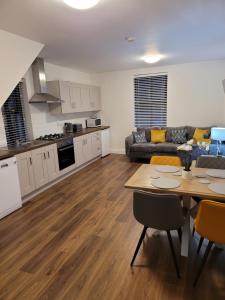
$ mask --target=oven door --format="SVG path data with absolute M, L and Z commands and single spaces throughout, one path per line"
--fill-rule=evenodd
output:
M 75 158 L 74 149 L 74 145 L 72 144 L 73 145 L 68 145 L 58 148 L 58 156 L 59 166 L 59 170 L 62 170 L 74 164 L 75 164 Z

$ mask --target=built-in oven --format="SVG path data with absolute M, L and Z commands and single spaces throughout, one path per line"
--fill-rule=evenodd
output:
M 75 164 L 75 160 L 74 147 L 73 138 L 68 138 L 58 143 L 57 142 L 58 157 L 59 165 L 59 169 L 62 170 L 74 164 Z

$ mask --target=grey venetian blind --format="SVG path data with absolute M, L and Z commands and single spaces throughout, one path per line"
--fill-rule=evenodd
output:
M 166 126 L 167 122 L 167 73 L 162 75 L 144 76 L 137 77 L 134 79 L 135 97 L 135 127 Z
M 23 80 L 17 84 L 17 85 L 2 107 L 2 114 L 4 125 L 6 139 L 9 146 L 14 146 L 14 145 L 27 142 L 29 139 L 29 132 L 26 115 L 25 103 L 23 97 Z

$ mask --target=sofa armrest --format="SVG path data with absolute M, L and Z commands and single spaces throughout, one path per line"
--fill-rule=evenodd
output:
M 134 139 L 132 134 L 128 136 L 125 138 L 125 145 L 126 155 L 129 156 L 130 152 L 130 147 L 133 143 L 134 145 Z

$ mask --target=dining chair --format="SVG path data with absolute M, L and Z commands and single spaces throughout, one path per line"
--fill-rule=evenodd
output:
M 208 244 L 206 249 L 202 260 L 198 269 L 194 282 L 195 287 L 201 274 L 208 257 L 210 250 L 214 243 L 225 244 L 225 230 L 224 232 L 225 224 L 225 203 L 223 203 L 207 200 L 201 200 L 198 211 L 197 216 L 194 222 L 196 232 L 201 236 L 197 250 L 198 255 L 204 239 L 208 239 Z
M 150 162 L 150 164 L 159 165 L 165 165 L 178 166 L 178 167 L 182 166 L 182 163 L 180 157 L 176 156 L 152 156 Z
M 177 230 L 178 232 L 180 243 L 182 236 L 182 232 L 181 228 L 185 221 L 185 215 L 181 205 L 180 197 L 175 194 L 161 194 L 142 191 L 135 191 L 133 195 L 133 210 L 134 216 L 138 222 L 144 226 L 131 262 L 132 267 L 135 259 L 144 238 L 148 228 L 151 228 L 166 231 L 172 255 L 178 279 L 180 277 L 180 273 L 178 265 L 174 248 L 173 242 L 170 231 L 173 230 Z

